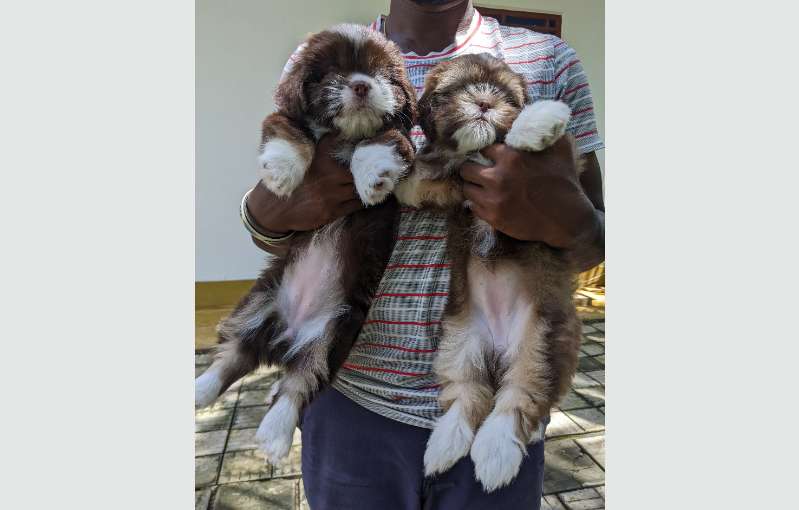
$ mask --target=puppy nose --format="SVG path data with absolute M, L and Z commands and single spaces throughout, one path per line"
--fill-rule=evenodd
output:
M 350 86 L 357 97 L 362 98 L 366 97 L 368 94 L 371 86 L 367 83 L 362 81 L 351 82 Z
M 477 103 L 481 111 L 481 112 L 485 113 L 488 109 L 489 110 L 491 105 L 487 102 L 483 101 L 480 101 Z

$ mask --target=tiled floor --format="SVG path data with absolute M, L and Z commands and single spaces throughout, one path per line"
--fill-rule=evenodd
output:
M 229 390 L 211 407 L 195 412 L 195 492 L 196 510 L 306 509 L 300 477 L 300 438 L 297 430 L 288 462 L 280 467 L 268 466 L 254 448 L 254 433 L 267 408 L 263 404 L 267 390 L 279 375 L 273 370 L 263 369 L 244 378 Z M 604 345 L 604 320 L 596 319 L 584 321 L 580 363 L 570 391 L 553 412 L 551 422 L 547 429 L 543 510 L 604 509 Z M 211 360 L 209 354 L 196 354 L 195 359 L 198 374 L 205 370 Z

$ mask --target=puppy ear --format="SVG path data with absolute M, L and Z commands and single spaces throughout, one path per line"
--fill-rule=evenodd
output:
M 303 50 L 296 56 L 296 60 L 294 64 L 290 69 L 282 78 L 274 94 L 274 101 L 279 112 L 290 118 L 297 120 L 301 118 L 307 109 L 307 99 L 304 86 L 311 73 L 311 66 L 308 60 L 307 52 Z
M 403 93 L 406 97 L 405 103 L 401 110 L 402 114 L 402 123 L 406 130 L 410 130 L 416 123 L 418 119 L 418 109 L 416 92 L 405 74 L 403 69 L 402 77 L 399 81 L 399 85 Z
M 435 121 L 432 114 L 432 97 L 434 93 L 426 88 L 426 89 L 423 95 L 420 99 L 417 106 L 418 112 L 418 122 L 422 129 L 427 139 L 427 147 L 434 142 L 437 137 L 435 126 Z

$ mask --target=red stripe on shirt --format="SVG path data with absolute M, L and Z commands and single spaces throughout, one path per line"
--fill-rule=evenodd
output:
M 396 269 L 401 268 L 447 268 L 452 265 L 448 263 L 430 263 L 428 264 L 394 264 L 386 266 L 386 270 Z
M 575 135 L 574 138 L 577 139 L 583 138 L 597 133 L 597 131 L 596 130 L 592 130 L 587 132 Z
M 507 61 L 504 63 L 509 64 L 527 64 L 534 63 L 540 61 L 553 59 L 555 57 L 552 55 L 548 55 L 546 56 L 539 57 L 531 60 L 521 61 Z
M 402 347 L 394 345 L 383 344 L 373 343 L 367 343 L 365 342 L 357 345 L 362 346 L 369 346 L 385 348 L 397 350 L 406 352 L 425 353 L 433 353 L 437 351 L 437 349 L 418 349 Z
M 535 41 L 511 47 L 507 47 L 503 49 L 508 50 L 515 49 L 532 45 L 541 44 L 547 42 L 548 42 L 548 38 L 543 40 Z
M 555 82 L 555 80 L 533 80 L 526 82 L 530 85 L 537 84 L 551 84 Z
M 480 27 L 482 24 L 482 17 L 477 12 L 478 18 L 477 25 L 470 35 L 459 45 L 451 49 L 446 52 L 438 54 L 430 54 L 422 56 L 410 56 L 404 55 L 405 60 L 409 60 L 426 59 L 443 57 L 451 54 L 459 50 L 468 44 L 471 39 L 479 32 Z
M 410 321 L 394 321 L 374 319 L 365 321 L 364 324 L 369 324 L 376 323 L 380 324 L 397 325 L 410 325 L 427 326 L 436 325 L 441 323 L 441 321 L 420 322 Z
M 581 114 L 584 113 L 589 112 L 593 110 L 593 107 L 588 107 L 583 109 L 574 111 L 572 114 L 572 116 L 576 116 Z
M 565 96 L 583 88 L 587 87 L 590 85 L 588 83 L 584 83 L 574 87 L 563 92 L 562 96 Z
M 399 236 L 395 239 L 400 240 L 444 240 L 446 236 L 420 235 L 422 236 Z
M 448 296 L 448 292 L 434 292 L 430 293 L 381 293 L 376 295 L 375 298 L 386 297 L 444 297 Z
M 425 373 L 404 372 L 402 371 L 382 368 L 372 367 L 368 367 L 346 363 L 343 363 L 342 367 L 350 370 L 371 371 L 383 372 L 392 373 L 400 375 L 411 376 L 419 376 L 428 375 Z
M 574 65 L 581 62 L 577 59 L 571 61 L 564 67 L 555 74 L 555 78 L 557 79 L 561 74 Z

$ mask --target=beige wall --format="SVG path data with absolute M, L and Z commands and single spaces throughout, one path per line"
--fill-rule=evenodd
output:
M 256 181 L 255 161 L 261 119 L 272 109 L 271 96 L 287 56 L 307 34 L 343 21 L 367 23 L 388 10 L 389 0 L 290 0 L 286 1 L 242 0 L 223 2 L 216 0 L 196 0 L 196 174 L 195 185 L 196 207 L 195 275 L 197 282 L 254 278 L 263 264 L 263 255 L 250 241 L 238 220 L 238 205 L 241 197 Z M 536 0 L 532 1 L 475 2 L 487 6 L 563 13 L 563 37 L 577 50 L 587 71 L 594 92 L 600 132 L 604 135 L 604 0 Z

